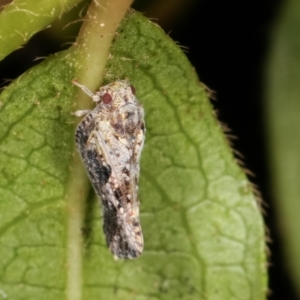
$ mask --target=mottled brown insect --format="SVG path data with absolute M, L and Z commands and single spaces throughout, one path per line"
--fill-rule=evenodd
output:
M 139 217 L 139 201 L 138 197 L 139 163 L 145 137 L 144 110 L 135 95 L 135 90 L 127 80 L 120 80 L 102 87 L 94 94 L 84 86 L 74 81 L 72 82 L 79 87 L 98 104 L 93 111 L 76 111 L 77 116 L 85 116 L 78 126 L 76 132 L 76 144 L 89 177 L 96 192 L 102 200 L 103 216 L 104 221 L 103 228 L 108 246 L 115 257 L 130 259 L 139 256 L 143 250 L 143 237 Z

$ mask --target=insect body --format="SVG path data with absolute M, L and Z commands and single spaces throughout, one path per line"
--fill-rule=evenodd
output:
M 114 256 L 129 259 L 139 256 L 143 249 L 143 238 L 139 218 L 139 201 L 138 196 L 139 162 L 144 142 L 145 135 L 144 110 L 136 98 L 134 88 L 125 80 L 120 80 L 102 87 L 94 94 L 84 86 L 74 81 L 72 82 L 79 87 L 98 104 L 93 111 L 79 111 L 74 114 L 78 116 L 86 115 L 78 126 L 76 132 L 76 144 L 89 177 L 96 192 L 100 197 L 102 201 L 104 223 L 103 228 L 106 238 L 106 242 Z

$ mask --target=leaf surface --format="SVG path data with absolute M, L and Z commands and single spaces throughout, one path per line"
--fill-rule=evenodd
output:
M 58 0 L 51 0 L 43 1 L 42 4 L 34 0 L 13 0 L 10 4 L 6 5 L 0 15 L 0 61 L 6 56 L 23 45 L 36 33 L 44 29 L 64 13 L 69 10 L 81 0 L 66 0 L 62 1 Z
M 70 113 L 76 110 L 76 99 L 71 82 L 75 75 L 72 65 L 72 52 L 66 52 L 51 57 L 22 76 L 1 94 L 0 165 L 0 221 L 0 293 L 12 299 L 65 299 L 65 289 L 78 289 L 78 299 L 265 299 L 266 285 L 265 241 L 262 217 L 251 187 L 244 173 L 236 162 L 207 96 L 206 90 L 199 82 L 193 69 L 180 49 L 159 28 L 137 13 L 129 13 L 120 27 L 111 48 L 111 56 L 107 62 L 104 83 L 127 77 L 136 89 L 137 97 L 145 107 L 147 132 L 145 146 L 142 154 L 140 184 L 141 220 L 145 241 L 145 251 L 139 259 L 126 261 L 114 260 L 105 244 L 98 204 L 93 192 L 75 207 L 69 205 L 70 190 L 80 195 L 77 184 L 70 185 L 69 177 L 81 166 L 72 163 L 76 151 L 74 147 L 74 118 Z M 82 231 L 83 243 L 77 242 L 68 227 L 78 224 L 72 220 L 77 210 L 85 215 L 85 222 L 75 230 Z M 75 258 L 70 260 L 68 248 L 77 246 L 83 249 L 82 259 Z M 86 174 L 78 172 L 78 182 L 87 181 Z M 71 263 L 76 264 L 77 276 L 69 272 Z

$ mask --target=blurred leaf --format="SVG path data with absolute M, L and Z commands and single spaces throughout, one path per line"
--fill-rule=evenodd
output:
M 37 32 L 45 28 L 64 13 L 68 11 L 81 0 L 67 0 L 63 1 L 59 0 L 49 0 L 40 2 L 40 3 L 35 0 L 14 0 L 1 11 L 0 16 L 0 60 L 1 60 L 13 51 L 19 48 L 24 44 Z
M 276 201 L 276 207 L 282 238 L 284 241 L 285 258 L 290 268 L 290 273 L 300 296 L 300 241 L 299 237 L 300 223 L 299 215 L 300 209 L 300 187 L 299 183 L 300 173 L 300 161 L 299 157 L 300 149 L 300 87 L 299 83 L 300 75 L 300 40 L 299 36 L 300 26 L 300 1 L 291 1 L 286 2 L 274 31 L 274 36 L 268 65 L 267 80 L 267 100 L 266 113 L 268 126 L 270 162 L 271 164 L 271 174 L 273 181 L 273 196 Z
M 77 185 L 71 185 L 68 176 L 75 174 L 80 166 L 71 163 L 75 150 L 73 140 L 74 130 L 70 113 L 75 110 L 75 99 L 71 82 L 75 73 L 71 63 L 74 58 L 69 51 L 53 56 L 21 77 L 1 94 L 0 161 L 1 169 L 0 176 L 0 294 L 10 299 L 65 299 L 65 290 L 72 287 L 78 289 L 77 299 L 206 299 L 265 299 L 266 283 L 265 239 L 262 218 L 252 189 L 243 172 L 236 162 L 207 97 L 205 89 L 199 82 L 193 69 L 180 49 L 154 24 L 137 13 L 131 13 L 126 17 L 115 38 L 107 65 L 104 83 L 120 78 L 128 78 L 136 89 L 138 98 L 145 107 L 147 132 L 145 148 L 142 154 L 140 183 L 141 219 L 145 241 L 145 251 L 139 259 L 127 261 L 115 261 L 105 245 L 98 206 L 93 195 L 79 203 L 77 207 L 68 207 L 66 200 L 70 195 L 67 190 L 80 196 L 82 192 Z M 73 210 L 86 211 L 86 221 L 77 231 L 83 229 L 84 247 L 83 261 L 77 257 L 70 261 L 68 248 L 76 247 L 76 243 L 66 224 L 73 224 Z M 78 274 L 69 273 L 70 263 L 76 265 Z M 78 182 L 86 180 L 86 176 L 79 175 Z M 66 281 L 71 278 L 72 285 L 68 287 Z

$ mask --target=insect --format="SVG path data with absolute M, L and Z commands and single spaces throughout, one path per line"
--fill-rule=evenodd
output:
M 139 201 L 138 197 L 139 163 L 145 137 L 144 109 L 135 96 L 135 90 L 127 80 L 120 80 L 102 87 L 94 94 L 86 87 L 75 81 L 73 83 L 84 91 L 98 105 L 91 111 L 75 111 L 76 116 L 85 116 L 79 124 L 75 133 L 76 144 L 88 175 L 96 193 L 102 199 L 103 217 L 103 228 L 106 238 L 106 243 L 115 257 L 130 259 L 137 257 L 142 253 L 144 244 L 139 217 Z

